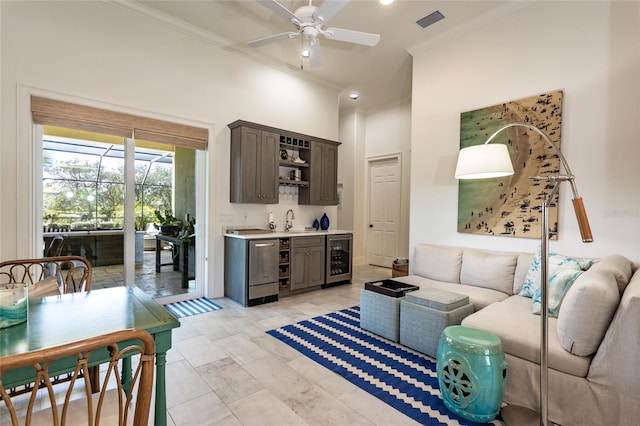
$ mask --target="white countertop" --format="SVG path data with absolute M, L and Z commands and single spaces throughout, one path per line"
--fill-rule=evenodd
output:
M 298 237 L 322 235 L 352 234 L 352 231 L 342 230 L 331 230 L 323 231 L 290 231 L 289 232 L 279 231 L 265 233 L 247 234 L 238 235 L 238 234 L 225 233 L 224 236 L 227 237 L 242 239 L 266 239 L 277 238 Z

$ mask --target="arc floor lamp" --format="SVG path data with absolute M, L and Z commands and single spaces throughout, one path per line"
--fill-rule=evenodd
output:
M 524 407 L 507 406 L 502 412 L 503 420 L 509 425 L 522 425 L 535 424 L 539 421 L 540 425 L 546 426 L 548 421 L 548 301 L 547 293 L 549 272 L 548 267 L 549 260 L 548 251 L 550 234 L 548 220 L 549 205 L 558 192 L 560 183 L 566 181 L 570 182 L 573 194 L 573 204 L 582 240 L 586 243 L 594 241 L 582 199 L 578 194 L 574 176 L 558 146 L 550 138 L 545 132 L 530 124 L 515 121 L 500 128 L 490 136 L 484 144 L 467 147 L 460 150 L 455 174 L 456 179 L 479 179 L 500 177 L 513 175 L 514 171 L 507 146 L 503 144 L 489 144 L 500 132 L 512 127 L 524 127 L 537 133 L 552 147 L 559 158 L 565 173 L 558 173 L 546 176 L 533 176 L 529 178 L 536 181 L 544 181 L 552 183 L 553 187 L 543 202 L 541 212 L 541 263 L 540 268 L 541 284 L 540 359 L 540 395 L 539 414 Z

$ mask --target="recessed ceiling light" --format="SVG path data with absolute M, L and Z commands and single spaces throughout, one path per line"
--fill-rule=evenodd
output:
M 350 99 L 355 100 L 357 100 L 359 97 L 359 93 L 357 92 L 351 92 L 349 95 Z
M 382 5 L 390 5 L 395 0 L 379 0 L 379 3 Z

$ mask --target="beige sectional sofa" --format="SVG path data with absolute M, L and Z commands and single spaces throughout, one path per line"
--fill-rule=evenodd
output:
M 637 267 L 621 255 L 611 255 L 599 259 L 576 279 L 565 294 L 556 317 L 549 317 L 548 396 L 549 420 L 561 425 L 631 425 L 640 422 L 640 274 Z M 393 279 L 427 288 L 435 288 L 467 295 L 476 311 L 462 321 L 462 325 L 483 329 L 496 334 L 502 341 L 508 366 L 508 376 L 504 397 L 504 402 L 538 410 L 539 404 L 540 316 L 533 314 L 532 298 L 519 296 L 534 254 L 418 244 L 412 260 L 412 275 Z

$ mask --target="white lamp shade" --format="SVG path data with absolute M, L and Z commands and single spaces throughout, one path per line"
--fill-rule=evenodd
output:
M 461 149 L 459 153 L 455 175 L 456 179 L 480 179 L 500 177 L 513 175 L 514 171 L 507 146 L 503 144 L 490 144 L 476 145 Z

